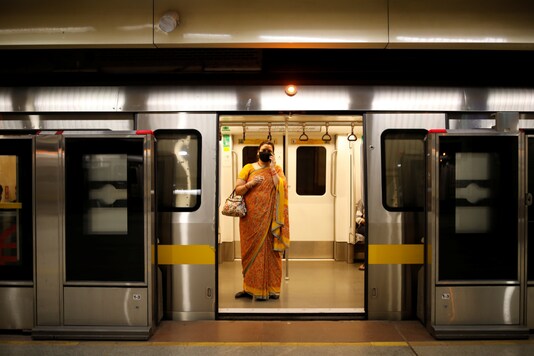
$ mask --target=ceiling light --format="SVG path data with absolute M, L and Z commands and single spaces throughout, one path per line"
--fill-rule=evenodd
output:
M 295 85 L 291 84 L 285 87 L 285 93 L 289 96 L 293 96 L 297 94 L 297 87 Z

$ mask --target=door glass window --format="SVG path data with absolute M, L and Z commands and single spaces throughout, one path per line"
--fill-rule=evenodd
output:
M 0 143 L 0 281 L 33 281 L 33 199 L 32 195 L 33 165 L 32 157 L 33 151 L 33 139 L 2 139 Z
M 438 242 L 439 254 L 439 280 L 518 280 L 518 145 L 516 136 L 480 136 L 476 137 L 458 136 L 441 136 L 439 140 L 439 238 Z
M 324 147 L 301 146 L 297 148 L 296 153 L 297 167 L 296 178 L 296 191 L 298 195 L 324 195 L 326 192 L 326 148 Z
M 382 166 L 382 190 L 383 206 L 390 211 L 423 211 L 424 207 L 425 175 L 425 151 L 424 140 L 427 130 L 392 129 L 384 131 L 381 138 Z
M 144 185 L 144 140 L 140 138 L 65 138 L 66 236 L 66 281 L 142 282 L 145 280 Z
M 21 252 L 20 250 L 21 244 L 19 230 L 19 209 L 21 205 L 18 201 L 16 193 L 17 185 L 17 175 L 18 160 L 16 155 L 1 155 L 0 158 L 0 266 L 11 265 L 20 265 Z
M 97 154 L 95 155 L 83 155 L 82 160 L 88 181 L 89 197 L 85 202 L 88 206 L 84 210 L 85 214 L 84 221 L 85 234 L 128 234 L 127 206 L 128 196 L 127 161 L 128 157 L 127 154 Z
M 177 131 L 169 130 L 158 130 L 156 132 L 157 144 L 157 162 L 158 172 L 157 179 L 158 183 L 157 187 L 158 205 L 160 211 L 193 211 L 199 209 L 201 202 L 201 166 L 200 162 L 201 154 L 201 137 L 199 132 L 195 130 L 181 130 Z

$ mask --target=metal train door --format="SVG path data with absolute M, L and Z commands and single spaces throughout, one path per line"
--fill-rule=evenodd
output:
M 447 338 L 514 337 L 528 337 L 528 332 L 524 326 L 522 301 L 523 297 L 521 258 L 521 233 L 522 225 L 519 202 L 521 198 L 519 181 L 521 142 L 517 133 L 500 133 L 488 131 L 481 133 L 450 130 L 446 132 L 429 134 L 428 140 L 429 152 L 429 192 L 431 196 L 428 209 L 428 275 L 429 281 L 427 294 L 429 310 L 427 325 L 436 338 Z
M 34 174 L 33 163 L 34 141 L 33 136 L 5 136 L 0 139 L 0 296 L 0 329 L 31 329 L 33 325 L 33 304 L 34 287 L 33 264 L 33 180 Z
M 153 136 L 138 132 L 60 132 L 42 133 L 36 137 L 36 232 L 35 261 L 36 301 L 35 326 L 31 333 L 33 338 L 83 338 L 148 339 L 155 327 L 154 306 L 155 276 L 151 250 L 153 244 L 152 201 L 152 168 Z
M 526 278 L 526 322 L 528 329 L 534 329 L 534 208 L 532 204 L 533 202 L 534 188 L 534 131 L 528 130 L 526 137 L 526 194 L 526 203 L 527 207 L 526 218 L 526 266 L 525 270 Z
M 387 319 L 391 320 L 413 318 L 419 313 L 416 304 L 418 296 L 422 299 L 423 272 L 424 204 L 424 144 L 425 128 L 445 128 L 445 114 L 413 114 L 368 114 L 365 119 L 364 132 L 367 168 L 367 220 L 368 248 L 367 288 L 368 315 L 370 319 Z
M 138 119 L 138 129 L 154 130 L 156 140 L 156 180 L 157 212 L 156 217 L 157 253 L 162 289 L 161 301 L 165 318 L 175 320 L 202 320 L 215 318 L 215 278 L 216 274 L 215 261 L 217 194 L 216 190 L 217 174 L 217 118 L 215 114 L 168 113 L 170 114 L 139 114 Z
M 291 203 L 292 247 L 290 251 L 292 258 L 318 258 L 335 259 L 335 236 L 334 219 L 336 194 L 335 175 L 335 166 L 337 153 L 334 143 L 326 144 L 319 140 L 301 141 L 297 139 L 291 139 L 288 148 L 288 155 L 289 159 L 288 166 L 294 169 L 288 176 L 289 198 Z

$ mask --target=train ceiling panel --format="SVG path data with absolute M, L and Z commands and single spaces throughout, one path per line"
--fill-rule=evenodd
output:
M 153 30 L 152 22 L 153 0 L 108 0 L 104 1 L 84 0 L 69 1 L 61 0 L 24 0 L 22 1 L 3 1 L 0 5 L 0 45 L 8 47 L 107 47 L 153 47 Z
M 3 1 L 0 7 L 0 48 L 160 48 L 164 47 L 185 48 L 328 48 L 375 49 L 394 48 L 417 49 L 534 49 L 534 23 L 531 19 L 534 12 L 534 3 L 530 0 L 449 0 L 345 0 L 323 1 L 297 0 L 259 0 L 255 1 L 229 0 L 178 1 L 170 0 L 111 0 L 103 1 L 81 0 L 25 0 L 21 1 Z
M 222 1 L 218 0 L 190 1 L 154 0 L 154 42 L 157 47 L 196 46 L 279 47 L 316 48 L 322 47 L 335 48 L 384 48 L 387 41 L 387 0 L 339 0 L 326 2 L 322 1 L 296 0 L 273 0 L 253 1 L 231 0 Z M 173 9 L 178 16 L 177 27 L 169 32 L 163 31 L 159 24 L 164 15 Z
M 437 49 L 534 49 L 534 24 L 532 20 L 534 12 L 534 2 L 530 0 L 496 0 L 492 1 L 484 0 L 450 0 L 446 1 L 438 0 L 390 0 L 389 5 L 389 41 L 388 48 Z

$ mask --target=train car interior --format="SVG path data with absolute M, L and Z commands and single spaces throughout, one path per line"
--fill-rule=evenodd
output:
M 218 312 L 221 317 L 229 316 L 236 317 L 245 314 L 275 315 L 286 314 L 331 314 L 364 315 L 364 270 L 359 268 L 364 262 L 362 235 L 357 240 L 355 220 L 357 203 L 363 199 L 362 116 L 358 115 L 297 115 L 289 113 L 285 115 L 221 115 L 220 120 L 220 155 L 219 188 L 221 202 L 233 191 L 239 170 L 247 163 L 255 162 L 258 145 L 267 139 L 275 143 L 276 162 L 283 167 L 288 183 L 291 244 L 283 257 L 283 279 L 280 299 L 263 303 L 246 299 L 235 299 L 234 294 L 242 288 L 242 269 L 238 218 L 219 215 L 218 237 L 219 249 L 219 286 Z

